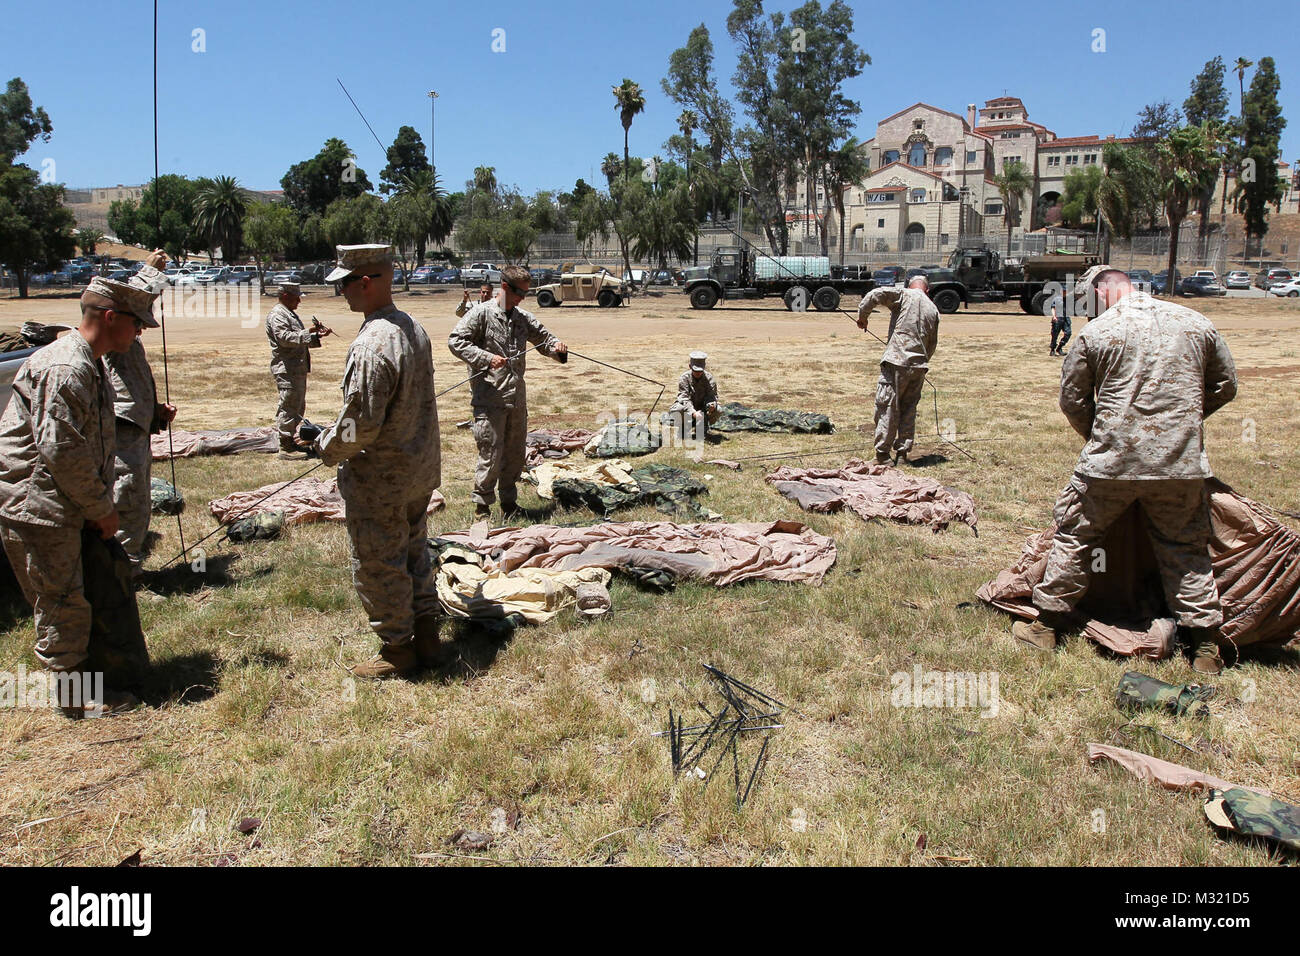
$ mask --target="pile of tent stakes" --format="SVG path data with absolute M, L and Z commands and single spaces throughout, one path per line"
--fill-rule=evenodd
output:
M 703 779 L 706 787 L 730 754 L 737 810 L 743 807 L 766 765 L 771 732 L 785 725 L 774 722 L 786 707 L 783 703 L 709 664 L 703 664 L 725 704 L 715 715 L 701 703 L 697 704 L 711 718 L 706 724 L 683 726 L 684 718 L 669 708 L 669 729 L 654 736 L 668 736 L 674 776 L 684 769 L 694 767 L 694 773 Z M 743 768 L 738 745 L 742 734 L 763 732 L 762 745 L 752 764 Z M 711 768 L 707 772 L 701 768 L 705 757 L 721 740 L 721 746 Z

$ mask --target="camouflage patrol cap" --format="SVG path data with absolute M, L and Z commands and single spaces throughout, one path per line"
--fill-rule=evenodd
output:
M 153 316 L 152 309 L 153 303 L 161 293 L 154 291 L 146 279 L 137 275 L 123 281 L 97 276 L 92 278 L 85 291 L 105 297 L 111 300 L 118 310 L 131 314 L 140 320 L 147 328 L 156 328 L 160 326 Z
M 701 369 L 705 368 L 707 359 L 707 352 L 696 350 L 690 353 L 689 358 L 689 364 L 691 368 L 697 368 Z
M 301 288 L 299 283 L 293 282 L 281 282 L 278 287 L 279 294 L 301 295 Z
M 335 282 L 365 267 L 386 267 L 393 262 L 393 252 L 390 244 L 361 244 L 359 245 L 342 245 L 336 246 L 337 259 L 336 266 L 325 278 L 325 282 Z
M 1085 272 L 1076 279 L 1073 294 L 1076 302 L 1083 302 L 1092 290 L 1098 276 L 1107 271 L 1123 271 L 1109 264 L 1101 264 L 1089 267 Z

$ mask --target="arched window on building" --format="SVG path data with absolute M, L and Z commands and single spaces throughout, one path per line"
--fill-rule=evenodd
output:
M 900 152 L 897 150 L 886 150 L 883 155 L 883 163 L 888 164 L 898 162 L 900 157 Z
M 920 223 L 912 223 L 906 228 L 904 236 L 904 251 L 915 251 L 924 248 L 925 242 L 925 227 Z
M 953 154 L 953 149 L 950 147 L 940 147 L 935 150 L 934 161 L 934 166 L 948 166 L 952 164 Z
M 926 150 L 923 143 L 918 142 L 912 145 L 909 152 L 908 164 L 913 166 L 922 167 L 926 166 Z

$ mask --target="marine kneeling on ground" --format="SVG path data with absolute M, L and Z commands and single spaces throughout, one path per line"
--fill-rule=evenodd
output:
M 114 500 L 116 431 L 114 390 L 102 359 L 109 353 L 128 353 L 141 329 L 159 327 L 151 312 L 156 295 L 146 278 L 161 255 L 155 253 L 141 274 L 123 282 L 94 277 L 81 297 L 81 325 L 34 354 L 15 376 L 12 396 L 0 422 L 0 537 L 21 589 L 34 610 L 37 658 L 50 671 L 63 676 L 60 686 L 79 693 L 58 703 L 69 717 L 98 716 L 126 711 L 139 703 L 131 694 L 102 687 L 83 669 L 88 657 L 93 612 L 83 590 L 82 527 L 91 526 L 105 539 L 113 539 L 120 527 Z M 103 689 L 86 693 L 96 682 Z
M 1230 350 L 1213 325 L 1197 312 L 1134 290 L 1127 273 L 1105 266 L 1092 267 L 1079 281 L 1075 295 L 1084 297 L 1095 287 L 1098 316 L 1077 336 L 1063 363 L 1059 406 L 1073 428 L 1086 439 L 1072 478 L 1054 507 L 1057 529 L 1042 582 L 1032 592 L 1040 620 L 1013 624 L 1014 637 L 1043 650 L 1056 647 L 1057 635 L 1089 588 L 1089 565 L 1108 528 L 1136 501 L 1140 503 L 1168 605 L 1178 622 L 1182 642 L 1193 654 L 1195 671 L 1214 675 L 1222 669 L 1219 628 L 1223 618 L 1209 554 L 1210 516 L 1205 481 L 1211 474 L 1203 436 L 1203 420 L 1232 400 L 1238 389 Z
M 382 642 L 378 656 L 351 669 L 359 677 L 380 678 L 408 675 L 419 667 L 438 664 L 441 611 L 429 552 L 427 509 L 433 492 L 440 484 L 440 446 L 431 343 L 422 325 L 395 307 L 392 300 L 393 256 L 388 244 L 337 246 L 338 262 L 325 281 L 335 283 L 351 309 L 365 317 L 348 353 L 342 383 L 343 405 L 336 421 L 322 431 L 315 444 L 324 465 L 338 465 L 338 488 L 344 502 L 354 584 L 371 626 Z
M 689 436 L 697 440 L 707 440 L 709 436 L 709 425 L 717 421 L 720 414 L 718 392 L 715 377 L 706 369 L 707 353 L 696 349 L 689 354 L 688 369 L 679 378 L 676 402 L 668 410 L 669 416 L 680 416 L 682 437 L 687 437 L 687 422 L 691 425 Z

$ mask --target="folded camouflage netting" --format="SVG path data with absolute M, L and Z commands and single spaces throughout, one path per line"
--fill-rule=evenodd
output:
M 847 509 L 865 520 L 883 518 L 908 524 L 927 525 L 935 531 L 945 530 L 952 521 L 962 521 L 978 534 L 974 499 L 967 493 L 949 488 L 932 479 L 903 472 L 887 464 L 871 464 L 858 459 L 850 459 L 840 468 L 804 468 L 780 467 L 765 478 L 781 495 L 794 501 L 805 511 L 832 513 Z
M 621 457 L 635 457 L 649 454 L 657 450 L 661 444 L 660 434 L 651 431 L 644 422 L 625 420 L 619 420 L 606 425 L 593 435 L 584 447 L 584 454 L 590 457 L 602 458 Z
M 1271 517 L 1264 508 L 1215 479 L 1207 479 L 1212 523 L 1209 551 L 1223 611 L 1222 636 L 1239 646 L 1288 643 L 1300 633 L 1300 535 Z M 1101 545 L 1108 557 L 1106 574 L 1091 575 L 1089 589 L 1078 608 L 1084 635 L 1118 654 L 1146 656 L 1157 660 L 1173 653 L 1174 622 L 1166 606 L 1157 565 L 1136 503 L 1111 527 Z M 979 588 L 977 597 L 1020 618 L 1037 619 L 1038 612 L 1032 603 L 1032 590 L 1043 578 L 1055 530 L 1054 524 L 1027 541 L 1019 561 Z
M 632 469 L 620 458 L 591 463 L 569 462 L 545 462 L 530 471 L 530 477 L 537 482 L 539 498 L 558 501 L 566 510 L 586 509 L 605 517 L 616 511 L 641 505 L 651 505 L 667 515 L 683 513 L 698 519 L 717 518 L 716 514 L 700 506 L 694 500 L 696 496 L 709 493 L 706 484 L 686 471 L 665 465 L 653 464 Z
M 1204 805 L 1205 816 L 1216 826 L 1244 836 L 1268 839 L 1300 852 L 1300 807 L 1280 801 L 1275 798 L 1243 788 L 1231 788 L 1224 790 L 1212 790 Z
M 171 483 L 154 475 L 151 479 L 151 512 L 157 514 L 172 515 L 179 514 L 184 508 L 184 498 Z
M 719 418 L 709 426 L 713 430 L 724 432 L 752 431 L 821 434 L 831 434 L 834 429 L 829 417 L 823 414 L 785 410 L 769 410 L 755 409 L 733 402 L 719 405 Z

